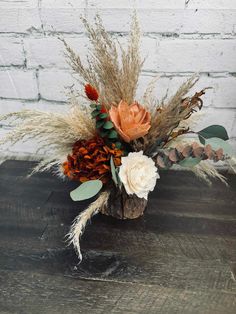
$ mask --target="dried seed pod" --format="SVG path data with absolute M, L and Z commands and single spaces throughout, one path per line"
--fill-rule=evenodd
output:
M 222 148 L 221 148 L 216 151 L 215 152 L 216 156 L 218 160 L 222 160 L 224 156 L 224 153 Z
M 193 149 L 195 149 L 199 147 L 200 147 L 199 143 L 195 142 L 193 142 L 191 146 L 192 146 Z
M 180 161 L 190 157 L 196 158 L 200 158 L 202 160 L 210 159 L 216 162 L 224 159 L 224 153 L 222 148 L 221 148 L 216 151 L 213 150 L 210 144 L 209 144 L 204 147 L 205 146 L 201 146 L 196 142 L 195 142 L 190 145 L 182 146 L 184 145 L 179 145 L 174 148 L 169 148 L 160 150 L 158 153 L 156 160 L 156 164 L 161 168 L 169 168 L 174 164 L 178 164 Z
M 174 149 L 170 151 L 169 154 L 169 158 L 172 162 L 176 163 L 178 160 L 179 159 L 177 153 L 176 149 Z
M 192 152 L 192 147 L 189 145 L 185 146 L 185 147 L 182 152 L 183 157 L 186 157 L 184 158 L 189 157 L 190 157 Z
M 164 161 L 164 159 L 159 155 L 158 155 L 156 160 L 157 164 L 160 168 L 165 168 L 166 167 Z
M 168 149 L 163 151 L 163 155 L 168 157 L 170 152 L 170 150 Z M 171 148 L 171 150 L 172 150 L 172 149 Z
M 185 147 L 183 144 L 177 144 L 175 148 L 176 148 L 176 149 L 179 153 L 183 153 L 182 152 Z
M 204 151 L 205 153 L 209 159 L 213 159 L 215 158 L 215 154 L 210 144 L 208 144 L 204 147 Z
M 204 152 L 204 147 L 198 146 L 200 147 L 197 147 L 193 149 L 193 153 L 194 157 L 196 157 L 201 158 Z
M 206 155 L 210 154 L 210 153 L 212 150 L 211 146 L 212 145 L 208 144 L 204 147 L 204 153 L 205 151 Z

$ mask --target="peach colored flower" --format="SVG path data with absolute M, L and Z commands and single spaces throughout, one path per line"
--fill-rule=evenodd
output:
M 125 142 L 129 142 L 138 138 L 142 137 L 147 134 L 151 126 L 150 124 L 151 118 L 150 113 L 146 109 L 136 102 L 130 105 L 129 105 L 124 101 L 120 101 L 117 107 L 113 105 L 109 111 L 110 117 L 117 131 Z

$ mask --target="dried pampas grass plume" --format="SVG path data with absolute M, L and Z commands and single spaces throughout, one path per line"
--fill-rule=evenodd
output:
M 89 139 L 95 135 L 95 124 L 90 118 L 90 114 L 86 112 L 86 110 L 76 104 L 75 100 L 71 99 L 71 105 L 67 113 L 59 113 L 34 110 L 24 110 L 20 112 L 9 113 L 0 117 L 0 121 L 6 121 L 13 129 L 4 137 L 0 141 L 0 145 L 7 144 L 14 144 L 20 141 L 25 142 L 32 139 L 36 141 L 38 148 L 37 153 L 42 153 L 44 157 L 38 165 L 34 168 L 33 172 L 40 172 L 50 170 L 53 166 L 57 166 L 57 172 L 60 173 L 60 167 L 65 158 L 71 150 L 71 148 L 78 139 Z
M 236 157 L 231 157 L 231 158 L 226 160 L 227 164 L 229 168 L 229 171 L 232 173 L 236 174 Z
M 227 180 L 226 177 L 219 173 L 212 163 L 207 160 L 203 161 L 202 160 L 199 164 L 192 168 L 191 169 L 191 170 L 198 178 L 203 180 L 204 181 L 209 185 L 211 185 L 212 184 L 209 178 L 213 178 L 218 179 L 227 186 L 228 186 L 228 183 L 225 181 Z
M 157 107 L 156 112 L 153 117 L 152 122 L 152 126 L 146 138 L 147 144 L 149 146 L 153 145 L 156 141 L 157 138 L 161 139 L 162 138 L 168 136 L 174 129 L 178 127 L 181 121 L 185 119 L 185 117 L 190 111 L 190 109 L 180 111 L 180 107 L 182 103 L 184 97 L 196 83 L 199 79 L 194 75 L 181 85 L 173 97 L 165 104 L 163 104 L 160 112 Z
M 158 80 L 160 77 L 160 75 L 157 75 L 153 77 L 148 84 L 144 93 L 142 97 L 141 102 L 142 103 L 147 107 L 153 112 L 158 106 L 157 104 L 159 103 L 159 102 L 156 97 L 155 98 L 153 94 L 155 87 L 156 89 L 156 84 Z
M 72 243 L 78 256 L 81 262 L 82 260 L 82 256 L 80 246 L 80 238 L 83 233 L 84 230 L 88 221 L 103 208 L 107 204 L 110 193 L 106 191 L 101 193 L 99 197 L 94 202 L 90 204 L 88 208 L 78 215 L 75 219 L 68 234 L 67 235 L 69 243 L 69 245 Z
M 99 15 L 96 15 L 95 20 L 95 26 L 90 25 L 86 18 L 81 18 L 82 21 L 86 29 L 92 48 L 88 57 L 87 58 L 87 65 L 83 64 L 80 58 L 67 43 L 63 38 L 62 40 L 66 49 L 66 53 L 68 62 L 72 68 L 79 76 L 78 80 L 82 84 L 88 83 L 95 87 L 99 92 L 101 102 L 105 104 L 108 109 L 112 103 L 117 104 L 122 100 L 123 100 L 130 104 L 134 101 L 139 77 L 143 63 L 143 61 L 140 56 L 140 29 L 137 17 L 135 12 L 132 20 L 130 34 L 127 49 L 124 49 L 105 29 Z

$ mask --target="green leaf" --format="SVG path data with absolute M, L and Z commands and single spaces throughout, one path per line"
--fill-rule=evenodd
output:
M 217 150 L 221 148 L 223 149 L 224 154 L 228 155 L 229 156 L 233 156 L 233 149 L 228 142 L 226 142 L 223 140 L 219 138 L 214 137 L 209 139 L 208 138 L 205 142 L 205 145 L 210 144 L 213 150 Z
M 99 116 L 99 118 L 104 119 L 108 117 L 108 114 L 106 113 L 101 113 Z
M 185 167 L 191 168 L 195 166 L 199 163 L 200 163 L 201 159 L 199 158 L 197 158 L 189 157 L 184 159 L 178 163 L 180 166 Z
M 108 129 L 110 129 L 114 127 L 113 123 L 110 121 L 106 121 L 104 125 L 103 124 L 103 128 Z
M 100 113 L 100 111 L 96 110 L 95 110 L 91 112 L 92 118 L 93 118 L 97 117 Z
M 100 105 L 96 105 L 97 110 L 101 111 L 100 110 L 102 109 L 102 106 Z
M 101 189 L 103 185 L 102 181 L 98 180 L 92 180 L 83 183 L 78 187 L 74 190 L 70 192 L 70 196 L 73 201 L 82 201 L 90 198 L 96 195 Z
M 109 132 L 108 130 L 103 130 L 105 131 L 99 131 L 100 136 L 103 137 L 107 137 L 107 136 Z
M 116 169 L 114 164 L 113 157 L 111 157 L 110 160 L 110 164 L 112 176 L 112 178 L 115 184 L 118 185 L 118 182 Z
M 90 106 L 92 109 L 96 109 L 97 105 L 95 104 L 90 104 Z
M 121 149 L 122 145 L 121 142 L 116 142 L 115 145 L 117 149 Z
M 116 172 L 118 183 L 119 188 L 121 189 L 122 185 L 122 182 L 119 175 L 119 168 L 116 168 Z
M 118 136 L 117 132 L 114 130 L 113 130 L 109 133 L 108 138 L 113 139 L 117 138 Z
M 217 125 L 212 125 L 198 132 L 200 142 L 203 144 L 205 143 L 205 139 L 213 138 L 219 138 L 223 140 L 228 140 L 229 138 L 226 130 L 223 126 Z
M 104 125 L 104 121 L 102 120 L 100 120 L 96 122 L 96 128 L 100 128 Z

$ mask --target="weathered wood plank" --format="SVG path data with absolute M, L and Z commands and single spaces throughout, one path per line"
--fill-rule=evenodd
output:
M 191 181 L 184 185 L 174 183 L 178 176 L 182 177 L 181 173 L 171 172 L 168 173 L 164 172 L 162 178 L 158 184 L 157 188 L 150 198 L 148 209 L 148 214 L 158 214 L 158 212 L 164 213 L 168 212 L 189 213 L 194 213 L 199 219 L 199 213 L 203 214 L 206 216 L 212 213 L 215 215 L 227 215 L 232 216 L 235 212 L 236 202 L 235 198 L 236 182 L 229 177 L 231 181 L 232 187 L 228 188 L 221 184 L 214 184 L 212 188 L 202 185 L 199 186 L 198 180 L 186 173 L 186 177 Z M 2 203 L 5 207 L 10 202 L 17 208 L 26 206 L 41 205 L 47 203 L 41 210 L 47 209 L 47 205 L 60 210 L 63 208 L 68 209 L 82 209 L 87 203 L 78 204 L 71 201 L 69 197 L 69 191 L 75 187 L 77 183 L 63 182 L 51 176 L 43 174 L 39 174 L 29 179 L 24 178 L 29 171 L 23 167 L 24 162 L 19 162 L 19 167 L 13 168 L 13 162 L 5 162 L 5 168 L 0 168 L 1 181 L 0 184 L 0 190 L 2 193 L 0 200 L 0 207 Z M 8 170 L 6 164 L 10 165 Z M 9 188 L 9 181 L 12 183 Z M 3 215 L 6 209 L 3 208 Z
M 84 259 L 80 266 L 72 248 L 65 247 L 64 237 L 72 220 L 88 203 L 73 203 L 69 197 L 69 192 L 77 184 L 69 182 L 63 182 L 47 174 L 39 174 L 29 179 L 25 179 L 33 163 L 9 161 L 0 166 L 0 252 L 0 313 L 165 313 L 185 313 L 230 314 L 236 312 L 236 286 L 235 275 L 236 253 L 236 218 L 235 211 L 236 197 L 235 193 L 236 183 L 236 176 L 228 175 L 232 188 L 227 188 L 218 183 L 214 183 L 211 189 L 198 182 L 191 174 L 183 172 L 164 172 L 157 188 L 151 196 L 148 209 L 144 217 L 133 221 L 120 221 L 100 215 L 95 217 L 92 224 L 88 226 L 81 243 L 84 253 Z
M 236 293 L 236 284 L 231 275 L 231 269 L 229 264 L 221 261 L 217 261 L 188 259 L 182 257 L 158 256 L 157 255 L 144 256 L 143 252 L 122 255 L 116 252 L 87 250 L 84 254 L 84 261 L 77 267 L 78 261 L 72 250 L 64 249 L 49 249 L 42 252 L 32 254 L 24 254 L 19 250 L 7 250 L 1 249 L 0 266 L 1 270 L 20 271 L 34 271 L 38 273 L 57 274 L 66 274 L 74 278 L 111 281 L 133 283 L 151 285 L 160 285 L 163 287 L 198 290 L 202 291 L 207 289 L 227 291 Z
M 155 313 L 171 314 L 175 313 L 192 314 L 223 314 L 235 314 L 236 302 L 235 294 L 226 293 L 223 291 L 216 291 L 213 295 L 210 290 L 204 291 L 197 291 L 173 289 L 159 286 L 145 285 L 135 285 L 127 283 L 121 283 L 101 281 L 91 281 L 75 279 L 71 279 L 70 276 L 63 277 L 59 275 L 53 275 L 41 274 L 30 271 L 26 272 L 18 271 L 6 272 L 8 271 L 0 271 L 0 281 L 5 283 L 0 296 L 0 303 L 1 309 L 7 313 L 32 313 L 36 314 L 47 313 L 54 314 L 95 313 L 112 313 L 116 314 L 126 313 L 131 314 L 140 313 L 157 314 Z

